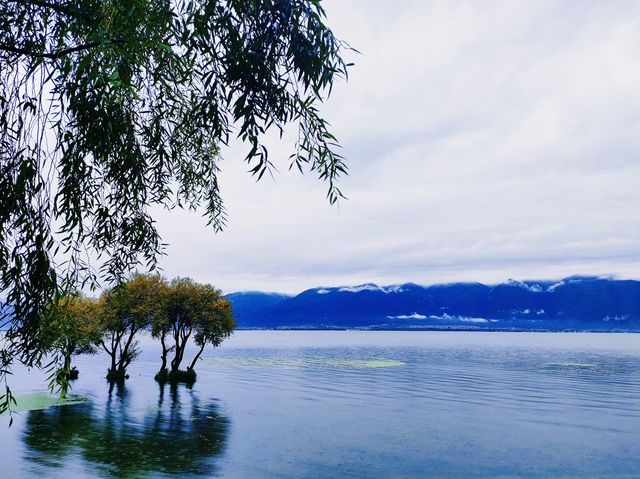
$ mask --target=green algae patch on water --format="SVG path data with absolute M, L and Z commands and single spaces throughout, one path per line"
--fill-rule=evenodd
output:
M 23 412 L 37 410 L 47 409 L 51 407 L 65 406 L 82 403 L 87 401 L 86 398 L 79 396 L 69 396 L 66 398 L 61 398 L 44 393 L 34 393 L 30 394 L 15 395 L 16 404 L 12 404 L 11 411 L 16 412 Z
M 571 362 L 551 362 L 546 364 L 548 366 L 554 367 L 575 368 L 591 368 L 596 366 L 597 365 L 593 363 Z
M 332 366 L 338 367 L 353 368 L 379 368 L 394 367 L 403 366 L 405 363 L 401 361 L 386 359 L 358 360 L 360 359 L 350 359 L 346 360 L 329 360 L 328 363 Z
M 318 357 L 306 357 L 302 358 L 288 357 L 272 357 L 268 358 L 250 357 L 244 357 L 240 358 L 209 358 L 205 360 L 206 364 L 212 366 L 232 367 L 241 368 L 330 368 L 353 369 L 396 367 L 406 365 L 401 361 L 383 358 L 367 359 L 355 359 L 349 358 L 341 359 Z

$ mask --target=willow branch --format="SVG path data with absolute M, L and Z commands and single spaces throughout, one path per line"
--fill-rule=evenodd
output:
M 67 15 L 74 15 L 74 12 L 69 8 L 70 4 L 61 4 L 53 3 L 41 0 L 6 0 L 10 3 L 15 3 L 23 5 L 29 5 L 52 9 L 53 10 L 59 13 Z
M 23 48 L 14 47 L 10 45 L 0 44 L 0 50 L 12 53 L 39 58 L 57 59 L 72 53 L 93 48 L 106 44 L 121 44 L 125 42 L 122 40 L 114 40 L 110 42 L 96 41 L 76 46 L 63 49 L 53 52 L 38 52 Z

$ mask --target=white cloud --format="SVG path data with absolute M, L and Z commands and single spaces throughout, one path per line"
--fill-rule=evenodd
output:
M 388 319 L 414 319 L 423 320 L 428 319 L 434 321 L 452 321 L 474 323 L 486 323 L 490 321 L 484 318 L 473 317 L 469 317 L 445 314 L 439 315 L 425 315 L 415 312 L 411 314 L 407 314 L 392 316 L 387 316 Z M 496 322 L 496 320 L 491 320 L 492 322 Z
M 339 292 L 345 292 L 358 293 L 364 291 L 376 291 L 385 292 L 384 289 L 374 284 L 362 284 L 355 286 L 345 286 L 338 289 Z
M 485 318 L 471 317 L 460 316 L 450 315 L 445 313 L 445 314 L 439 316 L 433 315 L 429 316 L 429 319 L 436 320 L 442 320 L 455 321 L 475 323 L 486 323 L 489 321 Z M 492 322 L 496 322 L 493 319 Z
M 415 312 L 414 313 L 406 315 L 388 316 L 386 317 L 389 319 L 426 319 L 429 317 Z
M 379 2 L 330 0 L 325 4 L 335 32 L 363 53 L 350 58 L 356 62 L 348 84 L 340 84 L 324 110 L 344 148 L 351 172 L 341 185 L 349 198 L 337 208 L 326 205 L 324 186 L 311 175 L 303 177 L 287 171 L 286 159 L 292 148 L 292 141 L 273 141 L 272 159 L 283 158 L 275 183 L 269 178 L 255 185 L 237 145 L 225 152 L 220 185 L 229 210 L 229 228 L 218 236 L 204 230 L 205 221 L 190 213 L 159 214 L 159 226 L 170 246 L 163 264 L 168 275 L 190 275 L 229 290 L 256 289 L 295 292 L 320 284 L 402 283 L 408 280 L 423 284 L 456 280 L 502 281 L 508 278 L 555 278 L 576 274 L 598 274 L 637 277 L 640 265 L 640 192 L 636 186 L 640 173 L 640 61 L 640 3 L 629 1 L 600 2 L 543 0 L 470 2 L 432 1 Z
M 391 293 L 398 293 L 404 291 L 401 285 L 394 285 L 386 287 L 382 287 L 372 283 L 368 283 L 355 286 L 343 286 L 338 288 L 338 292 L 345 292 L 358 293 L 364 291 L 374 291 L 381 292 L 386 294 Z

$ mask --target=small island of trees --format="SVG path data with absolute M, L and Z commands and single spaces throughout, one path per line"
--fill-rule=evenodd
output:
M 160 341 L 162 348 L 160 368 L 154 379 L 161 382 L 194 384 L 197 376 L 194 368 L 208 344 L 216 348 L 232 333 L 236 325 L 230 302 L 222 297 L 221 291 L 208 284 L 200 284 L 188 278 L 176 278 L 170 281 L 159 275 L 148 275 L 136 274 L 127 281 L 104 291 L 97 299 L 78 292 L 57 297 L 45 308 L 40 329 L 40 341 L 55 360 L 50 386 L 58 389 L 62 397 L 67 397 L 71 380 L 78 378 L 78 370 L 72 366 L 72 357 L 81 354 L 94 354 L 103 349 L 111 359 L 105 377 L 111 381 L 123 381 L 128 378 L 127 369 L 140 352 L 137 339 L 142 332 L 149 332 L 152 337 Z M 195 356 L 188 361 L 186 369 L 182 369 L 186 346 L 191 338 L 197 347 Z

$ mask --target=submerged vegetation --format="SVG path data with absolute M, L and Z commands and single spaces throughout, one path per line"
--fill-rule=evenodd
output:
M 264 367 L 275 368 L 291 368 L 350 369 L 383 368 L 405 366 L 404 362 L 396 360 L 383 358 L 367 359 L 361 359 L 347 358 L 341 359 L 309 356 L 301 357 L 250 357 L 228 358 L 209 358 L 206 363 L 222 366 L 244 368 L 260 368 Z
M 180 370 L 168 370 L 165 368 L 158 371 L 154 377 L 155 380 L 161 384 L 166 383 L 184 383 L 188 385 L 192 385 L 197 380 L 197 375 L 194 369 Z
M 56 406 L 64 406 L 78 404 L 86 402 L 85 398 L 77 396 L 68 396 L 63 398 L 59 397 L 55 397 L 48 394 L 40 392 L 41 393 L 24 394 L 16 395 L 15 398 L 16 401 L 12 409 L 14 411 L 19 412 L 41 410 Z

